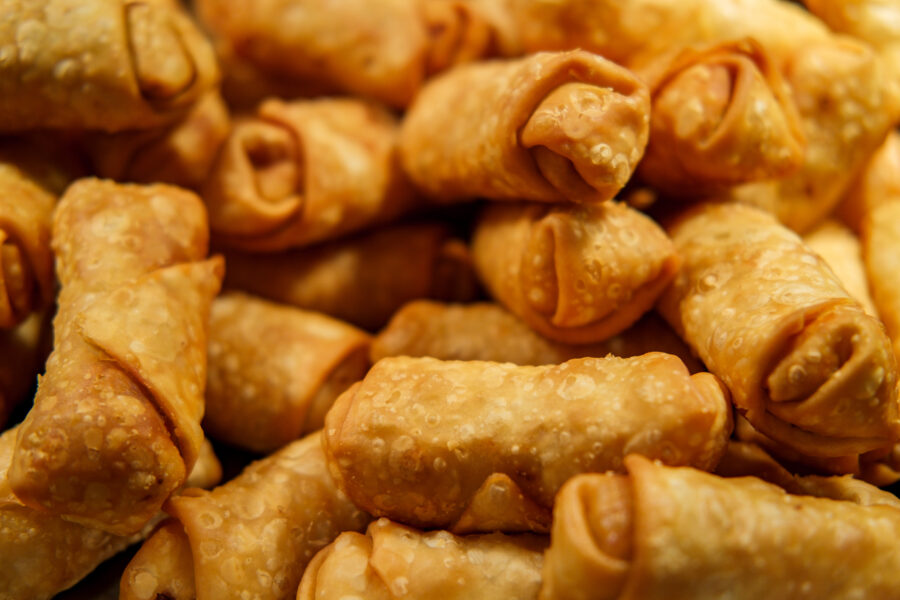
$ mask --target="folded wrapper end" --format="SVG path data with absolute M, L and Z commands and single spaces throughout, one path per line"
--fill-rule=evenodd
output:
M 194 563 L 189 540 L 181 524 L 176 519 L 168 519 L 143 543 L 124 571 L 119 585 L 119 599 L 124 600 L 156 600 L 161 597 L 170 600 L 195 600 Z
M 496 55 L 494 48 L 496 44 L 492 30 L 488 23 L 478 12 L 478 8 L 469 4 L 463 0 L 439 0 L 424 3 L 422 7 L 428 38 L 425 65 L 426 75 L 431 76 L 455 65 Z

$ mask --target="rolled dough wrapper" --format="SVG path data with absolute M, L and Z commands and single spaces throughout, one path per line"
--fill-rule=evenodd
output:
M 11 599 L 45 600 L 77 583 L 106 559 L 144 538 L 163 516 L 160 512 L 140 533 L 126 536 L 119 536 L 67 521 L 55 516 L 26 507 L 12 494 L 7 476 L 16 437 L 16 428 L 0 433 L 0 561 L 4 565 L 0 572 L 0 598 Z M 210 487 L 216 484 L 221 476 L 221 468 L 208 442 L 205 442 L 188 482 L 191 486 Z
M 494 32 L 489 21 L 482 15 L 477 6 L 466 0 L 425 0 L 420 4 L 428 36 L 426 63 L 426 75 L 430 76 L 455 65 L 496 55 L 496 42 Z
M 446 225 L 431 223 L 393 225 L 362 235 L 307 249 L 269 255 L 253 255 L 234 252 L 225 253 L 229 268 L 225 287 L 247 291 L 272 300 L 309 310 L 321 312 L 369 330 L 374 330 L 384 325 L 393 313 L 408 300 L 425 297 L 458 301 L 471 300 L 477 294 L 477 284 L 467 247 L 461 240 L 451 237 Z
M 638 211 L 621 204 L 609 202 L 596 205 L 490 204 L 476 224 L 472 244 L 472 255 L 479 278 L 495 299 L 545 337 L 568 344 L 587 344 L 601 341 L 625 330 L 649 310 L 677 272 L 680 262 L 670 239 L 656 223 Z
M 352 532 L 343 533 L 331 544 L 317 554 L 305 572 L 297 594 L 297 600 L 335 600 L 360 596 L 370 600 L 397 600 L 403 598 L 419 600 L 437 599 L 502 598 L 512 600 L 536 600 L 540 585 L 542 554 L 548 543 L 546 537 L 524 534 L 514 536 L 495 533 L 484 535 L 456 536 L 446 531 L 423 532 L 382 518 L 370 524 L 365 535 Z
M 898 274 L 900 270 L 900 196 L 872 209 L 863 222 L 862 237 L 864 259 L 874 301 L 883 322 L 892 341 L 895 356 L 900 360 L 900 278 Z
M 261 69 L 286 79 L 321 82 L 352 94 L 374 98 L 396 106 L 405 106 L 420 86 L 425 72 L 427 37 L 418 2 L 406 0 L 343 0 L 328 2 L 310 2 L 291 0 L 267 0 L 249 3 L 238 0 L 199 0 L 197 4 L 198 15 L 214 35 L 227 41 L 237 53 Z
M 54 216 L 53 242 L 61 288 L 54 325 L 54 346 L 32 408 L 21 427 L 9 475 L 11 489 L 25 504 L 110 533 L 127 534 L 139 531 L 183 481 L 196 460 L 203 437 L 200 424 L 206 375 L 206 330 L 210 304 L 219 289 L 223 267 L 221 257 L 205 260 L 208 231 L 201 200 L 189 192 L 162 185 L 141 187 L 85 178 L 73 184 L 62 198 Z
M 457 67 L 429 81 L 415 99 L 402 123 L 400 148 L 403 165 L 415 184 L 430 197 L 447 200 L 480 197 L 515 200 L 598 202 L 612 198 L 629 179 L 646 146 L 649 126 L 649 96 L 646 86 L 630 71 L 598 56 L 582 51 L 559 53 L 538 53 L 521 59 L 485 61 Z
M 96 129 L 108 131 L 155 127 L 177 119 L 217 81 L 218 71 L 212 47 L 184 13 L 172 3 L 129 0 L 20 0 L 7 6 L 0 29 L 0 46 L 6 50 L 0 63 L 0 131 L 22 131 L 34 129 Z
M 396 118 L 379 106 L 356 99 L 320 99 L 287 103 L 272 99 L 260 105 L 257 117 L 236 123 L 203 187 L 202 194 L 210 212 L 210 226 L 215 240 L 222 245 L 252 251 L 276 251 L 330 239 L 394 218 L 412 207 L 414 193 L 400 169 L 397 153 L 398 124 Z
M 175 517 L 148 539 L 126 568 L 121 581 L 120 596 L 123 600 L 153 600 L 157 598 L 209 600 L 241 599 L 243 593 L 262 600 L 293 598 L 305 567 L 317 552 L 345 531 L 362 531 L 371 518 L 359 510 L 332 483 L 321 448 L 321 435 L 317 433 L 294 442 L 275 453 L 252 464 L 237 478 L 209 492 L 191 490 L 170 500 L 166 510 Z
M 750 38 L 684 50 L 673 56 L 664 56 L 642 70 L 651 90 L 652 105 L 649 142 L 645 155 L 638 168 L 638 174 L 648 183 L 670 196 L 699 196 L 746 182 L 781 178 L 798 169 L 803 162 L 805 141 L 797 111 L 787 86 L 761 46 Z
M 230 292 L 216 299 L 211 309 L 204 429 L 211 437 L 258 452 L 267 453 L 322 427 L 325 414 L 339 394 L 364 375 L 368 367 L 369 335 L 352 326 L 321 314 L 273 303 L 236 292 Z
M 554 495 L 566 480 L 577 473 L 621 470 L 623 456 L 633 451 L 674 464 L 688 464 L 711 470 L 720 458 L 731 430 L 731 409 L 720 383 L 708 372 L 691 376 L 678 358 L 659 352 L 632 358 L 574 359 L 561 365 L 532 367 L 477 361 L 441 361 L 429 358 L 392 357 L 377 362 L 363 380 L 340 396 L 326 417 L 324 447 L 335 481 L 357 505 L 372 513 L 423 528 L 444 528 L 456 533 L 484 531 L 548 531 Z
M 837 210 L 838 217 L 858 234 L 862 227 L 862 223 L 867 214 L 871 213 L 878 205 L 900 199 L 900 133 L 893 131 L 886 137 L 884 142 L 871 157 L 863 170 L 848 191 Z
M 892 445 L 900 433 L 900 412 L 897 395 L 897 365 L 882 324 L 851 299 L 829 268 L 799 237 L 757 208 L 735 204 L 703 204 L 687 212 L 668 229 L 684 262 L 672 286 L 663 295 L 657 308 L 712 372 L 723 379 L 739 412 L 760 432 L 791 449 L 812 457 L 837 457 L 858 454 Z
M 33 390 L 37 376 L 50 349 L 50 316 L 45 313 L 34 313 L 15 328 L 7 330 L 0 330 L 0 429 L 4 426 L 12 410 L 27 398 Z
M 389 323 L 373 340 L 370 355 L 373 363 L 387 356 L 428 356 L 443 360 L 472 360 L 506 362 L 522 365 L 558 364 L 574 358 L 587 357 L 604 357 L 609 354 L 627 358 L 653 351 L 661 351 L 678 356 L 693 374 L 704 369 L 685 344 L 655 312 L 648 313 L 632 326 L 620 334 L 597 344 L 581 345 L 563 344 L 546 339 L 497 304 L 482 302 L 467 304 L 451 304 L 419 299 L 406 304 L 396 312 Z
M 91 134 L 84 144 L 97 174 L 111 179 L 144 183 L 167 183 L 197 190 L 208 176 L 216 157 L 230 130 L 230 119 L 228 110 L 218 91 L 211 91 L 198 101 L 182 119 L 166 128 L 143 131 L 112 134 Z
M 869 286 L 863 261 L 861 243 L 855 234 L 837 220 L 829 219 L 803 237 L 803 241 L 824 260 L 853 299 L 860 303 L 867 314 L 874 316 L 878 315 L 869 291 Z
M 883 505 L 866 506 L 849 501 L 790 495 L 778 487 L 753 477 L 723 478 L 694 469 L 666 467 L 636 455 L 625 458 L 629 475 L 582 475 L 570 481 L 558 495 L 550 547 L 545 556 L 541 599 L 682 599 L 727 594 L 729 598 L 824 599 L 854 597 L 861 594 L 894 599 L 900 586 L 896 540 L 900 530 L 900 508 Z

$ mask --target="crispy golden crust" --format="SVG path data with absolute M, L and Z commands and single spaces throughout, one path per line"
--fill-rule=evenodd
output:
M 479 196 L 500 199 L 593 202 L 609 199 L 625 184 L 643 152 L 647 139 L 649 120 L 649 99 L 646 87 L 631 72 L 600 57 L 583 51 L 560 53 L 541 53 L 513 61 L 494 60 L 459 66 L 429 81 L 405 115 L 401 133 L 401 153 L 403 164 L 413 181 L 430 196 L 443 199 L 458 199 Z
M 869 285 L 863 261 L 861 243 L 855 234 L 837 220 L 829 219 L 813 230 L 803 236 L 803 241 L 822 258 L 851 296 L 862 305 L 867 314 L 878 317 L 875 306 L 869 291 Z
M 576 359 L 558 366 L 528 367 L 499 363 L 400 357 L 382 359 L 370 370 L 365 379 L 342 394 L 326 417 L 324 444 L 332 475 L 353 501 L 370 512 L 424 528 L 446 528 L 456 532 L 489 531 L 547 531 L 553 497 L 564 481 L 576 473 L 620 469 L 624 454 L 634 451 L 675 464 L 690 464 L 709 469 L 718 461 L 731 428 L 731 410 L 718 381 L 707 373 L 690 376 L 678 358 L 657 352 L 634 358 Z
M 369 336 L 354 327 L 321 314 L 272 303 L 243 294 L 232 292 L 217 298 L 212 307 L 210 319 L 209 354 L 204 429 L 211 437 L 260 452 L 272 451 L 301 436 L 322 427 L 325 413 L 339 394 L 363 376 L 368 367 Z
M 668 229 L 684 262 L 674 283 L 662 297 L 659 308 L 671 325 L 679 332 L 712 372 L 720 376 L 731 391 L 736 408 L 762 433 L 795 450 L 811 456 L 836 457 L 856 454 L 890 445 L 900 434 L 900 408 L 897 397 L 897 367 L 882 325 L 852 300 L 828 267 L 798 237 L 760 210 L 735 204 L 706 204 L 688 212 Z
M 380 518 L 369 525 L 365 535 L 357 533 L 343 533 L 330 545 L 318 553 L 305 572 L 297 594 L 297 600 L 336 600 L 355 596 L 373 600 L 392 600 L 404 598 L 453 600 L 475 598 L 501 598 L 513 600 L 531 600 L 536 598 L 539 589 L 542 552 L 547 543 L 546 538 L 527 534 L 512 536 L 496 533 L 485 535 L 457 536 L 445 531 L 424 532 Z
M 863 170 L 851 186 L 836 212 L 846 224 L 857 232 L 861 229 L 864 218 L 875 209 L 878 205 L 900 199 L 900 133 L 892 131 L 875 153 L 871 156 Z
M 900 278 L 898 274 L 900 270 L 900 195 L 883 204 L 876 206 L 867 214 L 862 226 L 862 238 L 865 264 L 875 304 L 893 343 L 894 353 L 900 362 Z
M 379 106 L 356 99 L 320 99 L 287 103 L 271 99 L 261 105 L 255 118 L 237 122 L 203 187 L 202 194 L 210 212 L 210 224 L 215 241 L 223 245 L 253 251 L 275 251 L 335 238 L 396 217 L 412 207 L 412 189 L 400 170 L 397 154 L 397 119 Z
M 492 28 L 488 20 L 482 15 L 477 6 L 465 0 L 426 0 L 420 4 L 428 37 L 426 63 L 426 75 L 432 75 L 455 65 L 496 55 L 496 43 Z
M 290 598 L 295 593 L 304 569 L 315 553 L 344 531 L 361 531 L 369 521 L 333 484 L 322 455 L 320 434 L 312 434 L 249 466 L 240 476 L 210 492 L 192 490 L 170 500 L 166 509 L 181 524 L 155 534 L 129 564 L 121 581 L 121 598 L 129 600 L 150 600 L 168 592 L 173 600 L 207 600 L 240 597 L 239 592 L 250 593 L 260 600 Z M 172 564 L 171 554 L 192 557 L 194 586 L 188 585 L 190 578 L 185 569 L 187 561 Z M 179 590 L 172 589 L 170 577 L 173 572 L 178 574 Z
M 50 315 L 43 313 L 34 313 L 14 329 L 0 330 L 0 429 L 4 426 L 11 410 L 26 399 L 32 391 L 38 374 L 50 349 Z
M 544 336 L 563 343 L 582 344 L 598 342 L 624 331 L 648 311 L 677 272 L 680 261 L 669 238 L 659 226 L 641 213 L 622 204 L 609 202 L 596 205 L 492 204 L 486 208 L 475 228 L 472 245 L 473 260 L 481 280 L 494 298 Z
M 33 406 L 22 427 L 9 476 L 12 488 L 25 503 L 119 535 L 137 531 L 158 511 L 163 501 L 183 483 L 200 450 L 206 356 L 206 324 L 210 302 L 218 291 L 223 269 L 221 257 L 203 261 L 207 239 L 205 213 L 198 197 L 168 186 L 126 186 L 90 179 L 74 183 L 60 202 L 54 218 L 53 246 L 57 256 L 57 273 L 62 284 L 54 326 L 55 344 Z
M 218 73 L 212 48 L 184 13 L 170 3 L 112 0 L 16 0 L 4 6 L 5 19 L 0 26 L 0 46 L 7 49 L 0 73 L 0 131 L 19 131 L 38 128 L 120 130 L 152 127 L 174 120 L 215 83 Z

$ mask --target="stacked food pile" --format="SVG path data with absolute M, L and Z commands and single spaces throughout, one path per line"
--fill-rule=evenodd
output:
M 134 600 L 434 598 L 587 599 L 702 598 L 900 598 L 900 499 L 884 489 L 900 480 L 900 136 L 900 5 L 881 0 L 787 2 L 776 0 L 198 0 L 188 8 L 172 0 L 20 0 L 0 4 L 0 417 L 9 427 L 0 435 L 0 599 L 48 598 L 74 585 L 109 557 L 140 542 L 120 578 L 120 598 Z M 259 458 L 226 482 L 213 450 L 232 446 Z

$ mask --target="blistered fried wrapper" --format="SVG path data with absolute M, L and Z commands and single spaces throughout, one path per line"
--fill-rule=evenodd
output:
M 777 486 L 753 477 L 723 478 L 686 467 L 670 468 L 636 455 L 625 458 L 628 474 L 582 475 L 569 481 L 557 497 L 550 547 L 545 556 L 540 599 L 680 600 L 724 594 L 731 598 L 824 599 L 858 597 L 896 598 L 900 587 L 900 555 L 896 551 L 896 540 L 900 532 L 900 509 L 895 505 L 867 505 L 849 501 L 790 495 Z
M 612 198 L 629 179 L 646 146 L 649 126 L 649 96 L 646 86 L 630 71 L 598 56 L 582 51 L 559 53 L 538 53 L 521 59 L 485 61 L 456 67 L 428 81 L 405 115 L 401 133 L 401 155 L 404 167 L 416 185 L 430 197 L 447 200 L 480 197 L 517 200 L 595 202 Z
M 482 531 L 548 531 L 554 495 L 566 480 L 577 473 L 621 469 L 623 456 L 633 451 L 674 464 L 687 464 L 711 470 L 720 457 L 731 430 L 731 408 L 720 382 L 707 372 L 691 376 L 678 358 L 658 352 L 632 358 L 575 359 L 559 365 L 531 367 L 500 363 L 402 357 L 384 358 L 373 366 L 363 381 L 353 386 L 340 397 L 326 416 L 324 446 L 334 480 L 356 504 L 371 513 L 423 528 L 445 528 L 457 534 Z
M 397 600 L 408 598 L 419 600 L 440 599 L 502 598 L 512 600 L 535 600 L 540 589 L 542 554 L 548 542 L 547 537 L 525 534 L 512 536 L 499 533 L 483 535 L 456 536 L 446 531 L 423 532 L 382 518 L 370 524 L 365 534 L 350 532 L 341 534 L 335 541 L 317 554 L 305 572 L 297 594 L 297 600 L 337 600 L 357 597 L 369 600 Z
M 490 204 L 482 214 L 473 233 L 472 254 L 478 276 L 494 298 L 545 337 L 564 343 L 583 344 L 598 342 L 624 331 L 650 309 L 678 270 L 680 260 L 671 241 L 659 225 L 638 211 L 619 203 L 608 202 L 597 205 L 498 203 Z
M 24 506 L 11 491 L 7 474 L 12 459 L 17 427 L 0 434 L 0 563 L 4 564 L 0 572 L 0 597 L 4 600 L 44 600 L 73 585 L 84 577 L 103 561 L 143 538 L 164 516 L 161 512 L 137 534 L 120 536 L 64 520 L 58 517 Z M 196 487 L 213 487 L 221 477 L 221 467 L 208 442 L 204 442 L 187 484 Z
M 406 304 L 395 313 L 386 327 L 379 332 L 372 343 L 370 356 L 373 364 L 383 357 L 404 355 L 417 357 L 426 356 L 443 360 L 474 360 L 515 363 L 521 365 L 558 364 L 574 358 L 587 357 L 604 357 L 609 354 L 621 357 L 638 356 L 655 350 L 678 356 L 693 374 L 704 369 L 687 346 L 655 312 L 649 312 L 636 323 L 621 333 L 596 344 L 564 344 L 544 338 L 498 304 L 486 302 L 463 304 L 442 303 L 428 300 L 417 300 Z
M 325 414 L 339 394 L 364 375 L 368 367 L 369 335 L 350 325 L 322 314 L 277 304 L 236 292 L 229 292 L 213 301 L 210 319 L 205 418 L 202 425 L 209 436 L 258 452 L 270 452 L 310 432 L 322 428 Z
M 136 0 L 17 0 L 4 5 L 4 18 L 0 26 L 0 47 L 4 48 L 0 62 L 0 131 L 22 131 L 36 128 L 115 131 L 154 127 L 173 121 L 185 113 L 194 102 L 215 84 L 219 74 L 212 47 L 188 17 L 174 3 Z
M 878 317 L 878 314 L 869 291 L 869 284 L 863 260 L 861 242 L 853 232 L 840 222 L 834 219 L 829 219 L 802 237 L 803 241 L 822 258 L 851 296 L 862 305 L 867 314 Z
M 857 454 L 889 446 L 900 436 L 900 408 L 897 396 L 897 364 L 882 324 L 851 299 L 824 261 L 808 248 L 798 236 L 758 209 L 735 204 L 703 204 L 689 211 L 668 228 L 684 263 L 672 286 L 663 294 L 658 309 L 705 363 L 730 389 L 735 406 L 758 431 L 786 446 L 809 456 L 836 457 Z
M 321 450 L 321 435 L 317 433 L 292 443 L 275 453 L 251 465 L 237 478 L 209 492 L 191 490 L 171 499 L 166 508 L 174 517 L 149 538 L 128 565 L 121 580 L 120 597 L 124 600 L 154 600 L 160 596 L 176 600 L 239 600 L 248 595 L 259 600 L 287 599 L 294 596 L 305 568 L 314 555 L 344 531 L 362 531 L 371 518 L 356 508 L 332 482 Z
M 139 531 L 183 481 L 196 460 L 203 436 L 200 424 L 206 375 L 206 330 L 210 304 L 219 289 L 223 268 L 222 257 L 205 260 L 208 233 L 203 205 L 192 193 L 163 185 L 139 187 L 86 178 L 70 186 L 54 213 L 53 242 L 61 288 L 54 325 L 54 347 L 30 412 L 20 430 L 9 477 L 12 490 L 26 504 L 111 533 L 126 534 Z
M 836 211 L 838 217 L 852 229 L 859 233 L 863 219 L 879 205 L 900 198 L 900 136 L 900 132 L 892 131 L 886 138 L 884 142 L 870 158 L 862 171 L 850 187 Z
M 900 362 L 900 195 L 874 208 L 866 215 L 862 227 L 862 239 L 865 262 L 874 302 L 892 340 L 895 355 Z
M 434 222 L 400 224 L 381 228 L 368 233 L 311 248 L 269 255 L 226 252 L 228 266 L 226 287 L 250 292 L 266 298 L 305 309 L 321 312 L 369 330 L 383 326 L 398 308 L 412 299 L 425 298 L 459 301 L 471 300 L 477 294 L 478 287 L 468 249 L 463 241 L 453 237 L 445 224 Z

